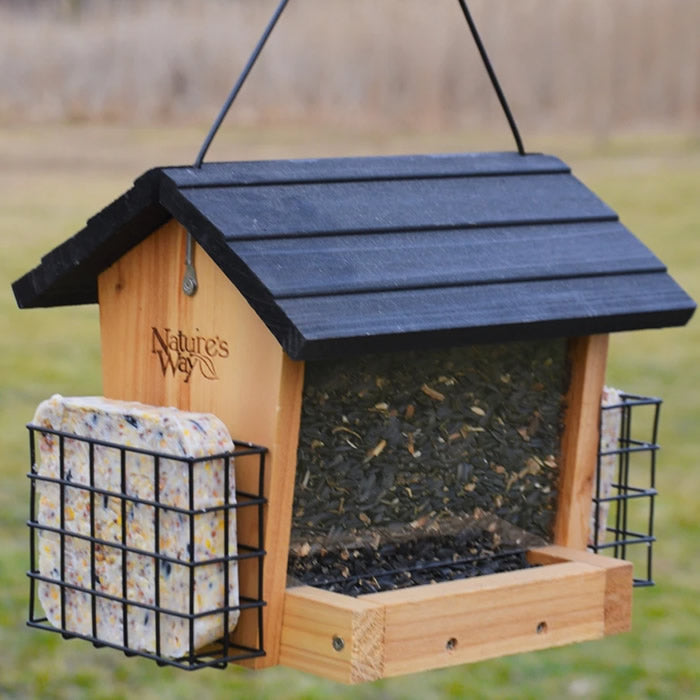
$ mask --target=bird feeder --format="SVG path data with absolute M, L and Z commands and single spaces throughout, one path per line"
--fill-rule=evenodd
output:
M 152 169 L 13 285 L 18 304 L 23 308 L 99 303 L 104 397 L 216 415 L 240 442 L 234 448 L 241 603 L 237 628 L 215 647 L 189 650 L 180 661 L 156 652 L 65 627 L 62 633 L 189 668 L 237 661 L 256 669 L 282 664 L 346 682 L 358 682 L 603 637 L 629 629 L 633 578 L 631 563 L 587 551 L 600 437 L 600 412 L 610 332 L 684 325 L 696 307 L 665 267 L 556 156 L 505 152 L 381 157 L 210 163 Z M 98 602 L 104 594 L 94 576 L 80 585 L 55 579 L 63 597 L 73 589 Z M 62 472 L 52 483 L 101 495 L 92 482 L 79 487 Z M 128 506 L 138 500 L 116 486 L 109 496 Z M 138 551 L 163 569 L 164 553 Z M 126 610 L 131 601 L 119 592 L 112 602 Z M 130 554 L 126 533 L 116 553 Z M 194 518 L 198 509 L 191 504 L 183 516 Z

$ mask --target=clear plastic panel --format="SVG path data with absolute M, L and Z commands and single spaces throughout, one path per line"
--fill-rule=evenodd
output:
M 556 504 L 564 397 L 568 386 L 566 340 L 555 340 L 374 355 L 344 360 L 307 362 L 294 502 L 289 573 L 292 583 L 310 583 L 354 594 L 481 573 L 527 565 L 522 554 L 512 563 L 506 553 L 551 540 Z

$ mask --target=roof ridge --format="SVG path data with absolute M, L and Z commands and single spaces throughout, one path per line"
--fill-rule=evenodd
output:
M 218 189 L 238 187 L 304 186 L 365 182 L 408 181 L 431 180 L 464 179 L 525 176 L 532 177 L 546 175 L 572 174 L 569 167 L 538 170 L 534 172 L 526 170 L 516 171 L 496 171 L 472 173 L 450 173 L 446 174 L 430 173 L 406 174 L 366 176 L 352 176 L 318 179 L 274 179 L 252 182 L 247 181 L 227 182 L 209 182 L 205 181 L 195 184 L 179 185 L 178 189 L 182 190 L 209 189 Z

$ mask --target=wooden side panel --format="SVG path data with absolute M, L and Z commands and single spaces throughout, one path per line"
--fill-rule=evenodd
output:
M 603 619 L 604 575 L 600 570 L 582 563 L 563 563 L 546 567 L 423 587 L 419 589 L 376 594 L 371 600 L 385 604 L 385 646 L 384 667 L 385 677 L 474 661 L 603 637 Z
M 182 294 L 186 232 L 177 222 L 171 220 L 100 275 L 99 282 L 104 394 L 108 397 L 210 412 L 222 418 L 234 437 L 270 447 L 263 491 L 269 500 L 264 526 L 266 550 L 264 596 L 268 603 L 264 613 L 264 634 L 267 657 L 255 661 L 253 665 L 266 666 L 277 662 L 284 590 L 303 377 L 303 363 L 290 360 L 241 295 L 202 249 L 195 246 L 194 261 L 200 286 L 193 298 Z M 250 491 L 257 490 L 257 467 L 249 457 L 237 462 L 237 487 Z M 255 542 L 258 524 L 254 509 L 239 510 L 239 540 Z M 255 644 L 256 614 L 244 612 L 235 635 L 238 641 Z M 243 562 L 240 569 L 241 592 L 253 594 L 258 570 L 253 562 Z
M 528 554 L 529 561 L 545 565 L 563 561 L 577 561 L 601 568 L 605 573 L 606 581 L 605 585 L 604 630 L 606 636 L 627 631 L 631 628 L 633 589 L 633 566 L 631 562 L 594 554 L 590 552 L 574 550 L 553 545 L 548 547 L 532 549 Z
M 558 504 L 554 535 L 554 543 L 583 551 L 587 547 L 591 505 L 599 441 L 599 419 L 602 391 L 604 383 L 608 344 L 608 335 L 597 335 L 571 339 L 569 351 L 571 370 L 570 386 L 568 391 L 564 433 L 562 439 L 562 457 Z
M 286 593 L 280 655 L 280 664 L 324 676 L 343 683 L 358 683 L 383 678 L 384 609 L 362 598 L 353 598 L 305 586 L 289 589 Z

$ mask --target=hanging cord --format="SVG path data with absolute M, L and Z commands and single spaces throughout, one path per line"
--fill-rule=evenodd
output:
M 265 29 L 238 79 L 232 89 L 205 139 L 195 160 L 194 167 L 200 169 L 207 152 L 222 123 L 258 58 L 283 11 L 290 0 L 281 0 L 276 10 Z M 188 296 L 193 296 L 199 287 L 193 258 L 194 244 L 192 235 L 188 230 L 186 240 L 186 252 L 185 271 L 182 283 L 182 291 Z
M 222 123 L 251 71 L 289 1 L 281 0 L 224 104 L 205 139 L 195 160 L 194 167 L 201 168 L 205 156 Z M 480 37 L 465 0 L 458 0 L 491 82 L 509 124 L 520 155 L 525 155 L 525 150 L 516 124 Z M 182 285 L 183 292 L 189 296 L 194 295 L 199 287 L 193 261 L 193 243 L 192 235 L 188 231 L 187 238 L 185 273 Z
M 509 124 L 520 155 L 526 154 L 516 123 L 488 56 L 465 0 L 458 0 L 472 35 L 492 84 Z
M 194 167 L 201 168 L 205 156 L 217 132 L 258 58 L 282 13 L 290 0 L 281 0 L 252 53 L 204 141 L 195 162 Z M 458 0 L 484 65 L 508 122 L 520 156 L 526 154 L 516 123 L 503 92 L 467 5 L 466 0 Z
M 202 145 L 193 167 L 200 168 L 205 156 L 217 132 L 259 56 L 275 26 L 282 13 L 290 0 L 281 0 L 276 10 L 265 29 L 243 70 L 231 91 L 218 116 L 213 124 Z

